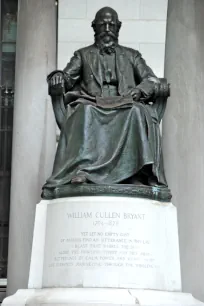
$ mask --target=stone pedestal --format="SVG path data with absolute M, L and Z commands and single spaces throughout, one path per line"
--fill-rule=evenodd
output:
M 129 197 L 91 196 L 93 197 L 73 197 L 54 200 L 43 200 L 37 205 L 35 223 L 28 290 L 20 290 L 14 295 L 4 300 L 3 305 L 21 306 L 26 305 L 54 305 L 59 306 L 83 304 L 101 305 L 105 304 L 114 305 L 129 305 L 133 304 L 146 305 L 193 305 L 197 303 L 191 295 L 180 293 L 181 286 L 179 252 L 178 241 L 176 208 L 170 203 L 163 203 L 158 201 Z
M 144 199 L 121 197 L 99 197 L 74 197 L 48 201 L 44 200 L 37 206 L 32 255 L 29 282 L 29 288 L 62 287 L 139 288 L 175 291 L 181 290 L 178 240 L 177 229 L 176 208 L 170 203 L 163 203 Z
M 67 289 L 59 288 L 55 289 L 44 289 L 38 290 L 32 289 L 24 290 L 20 290 L 14 295 L 5 299 L 2 305 L 11 306 L 60 306 L 109 306 L 122 306 L 131 305 L 154 306 L 189 306 L 204 305 L 204 304 L 197 300 L 190 294 L 175 292 L 154 291 L 149 290 L 119 289 L 113 289 L 71 288 Z

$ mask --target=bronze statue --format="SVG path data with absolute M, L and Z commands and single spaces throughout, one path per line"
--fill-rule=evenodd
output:
M 95 35 L 95 43 L 75 52 L 72 58 L 63 71 L 54 71 L 48 76 L 49 92 L 51 96 L 56 119 L 61 132 L 52 175 L 47 181 L 43 188 L 42 198 L 49 198 L 85 194 L 123 194 L 143 196 L 169 200 L 171 196 L 165 178 L 162 157 L 160 133 L 159 125 L 163 115 L 169 93 L 169 88 L 166 80 L 157 78 L 138 51 L 119 45 L 118 40 L 119 31 L 121 27 L 117 12 L 111 8 L 105 7 L 98 11 L 92 24 Z

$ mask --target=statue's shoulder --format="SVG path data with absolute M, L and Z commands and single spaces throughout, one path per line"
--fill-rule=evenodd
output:
M 121 52 L 130 57 L 134 57 L 141 56 L 141 54 L 138 50 L 128 47 L 120 45 L 118 45 L 119 48 Z
M 96 48 L 94 45 L 94 44 L 87 46 L 79 49 L 74 52 L 76 53 L 80 53 L 82 55 L 92 51 Z

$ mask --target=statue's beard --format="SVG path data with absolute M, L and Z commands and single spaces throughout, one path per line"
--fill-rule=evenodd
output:
M 118 42 L 118 36 L 111 32 L 105 33 L 107 32 L 103 32 L 99 34 L 96 34 L 95 37 L 95 43 L 99 49 L 101 51 L 99 52 L 103 54 L 105 53 L 110 54 L 115 52 L 115 47 L 117 46 Z

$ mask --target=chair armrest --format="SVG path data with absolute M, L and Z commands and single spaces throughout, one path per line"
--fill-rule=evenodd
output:
M 154 96 L 155 102 L 152 106 L 156 111 L 157 112 L 159 123 L 162 120 L 166 107 L 167 100 L 170 95 L 170 85 L 165 78 L 160 78 L 160 83 L 156 84 L 155 85 L 155 91 Z
M 55 117 L 56 122 L 60 130 L 61 130 L 62 125 L 64 120 L 64 118 L 66 115 L 66 111 L 64 103 L 64 93 L 63 95 L 62 91 L 60 95 L 60 91 L 56 91 L 52 89 L 48 91 L 51 97 L 52 104 Z
M 168 98 L 170 95 L 170 85 L 165 78 L 160 78 L 160 83 L 155 84 L 155 98 L 162 97 Z

